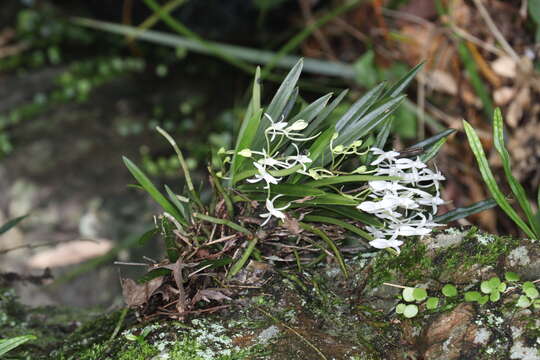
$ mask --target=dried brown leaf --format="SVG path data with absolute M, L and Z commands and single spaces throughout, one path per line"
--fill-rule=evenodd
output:
M 134 280 L 130 279 L 121 279 L 121 283 L 124 300 L 129 307 L 134 307 L 142 305 L 148 302 L 149 299 L 162 284 L 165 277 L 157 277 L 143 284 L 137 284 Z
M 193 305 L 202 300 L 209 302 L 213 300 L 218 301 L 231 300 L 231 298 L 226 295 L 230 295 L 229 291 L 225 289 L 216 288 L 212 289 L 210 288 L 208 289 L 204 289 L 198 290 L 194 297 L 192 298 L 191 302 Z

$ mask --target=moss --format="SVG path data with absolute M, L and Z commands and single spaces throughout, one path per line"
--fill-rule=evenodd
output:
M 385 252 L 378 256 L 373 262 L 370 277 L 367 284 L 370 289 L 379 286 L 384 282 L 388 282 L 393 280 L 397 274 L 401 275 L 407 283 L 418 281 L 424 281 L 430 275 L 433 265 L 430 257 L 426 256 L 426 246 L 421 243 L 411 241 L 402 246 L 400 255 L 396 256 Z
M 464 237 L 462 242 L 458 245 L 438 252 L 434 258 L 434 264 L 437 265 L 432 275 L 437 278 L 443 273 L 451 273 L 457 271 L 464 271 L 469 269 L 474 265 L 478 265 L 482 266 L 489 265 L 495 266 L 503 256 L 507 255 L 510 251 L 519 245 L 519 239 L 509 237 L 488 235 L 478 232 L 477 228 L 473 227 Z

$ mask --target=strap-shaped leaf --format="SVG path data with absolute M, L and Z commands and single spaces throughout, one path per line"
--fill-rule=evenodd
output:
M 336 126 L 336 131 L 341 132 L 348 124 L 353 123 L 363 116 L 369 109 L 379 98 L 387 83 L 381 83 L 374 88 L 370 90 L 354 103 L 344 115 L 337 121 Z
M 357 209 L 351 207 L 339 206 L 335 206 L 325 205 L 319 207 L 333 212 L 334 213 L 338 214 L 350 219 L 359 221 L 367 225 L 377 226 L 378 227 L 382 226 L 382 222 L 379 219 L 372 215 L 362 212 Z
M 320 127 L 330 115 L 334 110 L 341 102 L 348 92 L 348 90 L 343 90 L 329 105 L 324 108 L 314 120 L 310 123 L 308 127 L 304 132 L 305 136 L 309 137 L 310 136 L 314 135 L 317 131 L 321 130 Z
M 410 82 L 414 79 L 419 71 L 423 68 L 424 62 L 417 65 L 399 80 L 388 89 L 385 93 L 383 97 L 389 96 L 390 97 L 395 97 L 403 93 L 405 89 L 409 86 Z
M 471 148 L 479 166 L 482 177 L 488 188 L 491 194 L 497 203 L 503 210 L 523 231 L 525 233 L 531 238 L 535 238 L 535 234 L 519 216 L 516 212 L 510 205 L 499 188 L 491 170 L 479 139 L 476 133 L 472 127 L 467 121 L 463 120 L 464 128 Z
M 503 128 L 503 117 L 500 109 L 496 108 L 494 112 L 493 123 L 493 137 L 494 145 L 501 158 L 505 175 L 512 191 L 518 201 L 519 204 L 526 216 L 529 224 L 533 230 L 535 230 L 534 225 L 534 215 L 524 188 L 516 179 L 512 174 L 509 154 L 505 146 Z M 539 238 L 540 234 L 535 231 L 536 234 L 536 238 Z
M 304 217 L 304 221 L 311 222 L 315 222 L 331 224 L 337 225 L 347 230 L 360 236 L 369 241 L 374 240 L 372 235 L 353 225 L 341 220 L 337 219 L 333 217 L 326 216 L 312 215 L 307 215 Z
M 366 135 L 388 117 L 392 115 L 392 114 L 403 101 L 405 97 L 403 94 L 403 96 L 395 97 L 379 106 L 378 107 L 361 118 L 354 121 L 344 128 L 334 143 L 334 145 L 342 145 L 347 146 Z
M 131 173 L 138 182 L 144 189 L 166 212 L 170 214 L 176 219 L 180 222 L 186 222 L 186 220 L 182 218 L 182 216 L 178 210 L 165 198 L 153 184 L 150 180 L 133 162 L 126 157 L 123 157 L 123 160 L 126 166 Z
M 253 84 L 251 100 L 241 125 L 237 138 L 235 149 L 233 156 L 230 176 L 234 177 L 236 173 L 241 167 L 246 158 L 238 155 L 238 152 L 246 148 L 250 147 L 256 134 L 261 118 L 262 113 L 261 106 L 260 73 L 260 68 L 257 67 Z
M 0 235 L 4 234 L 12 228 L 14 227 L 28 216 L 28 214 L 26 215 L 20 216 L 10 220 L 4 224 L 0 227 Z
M 321 179 L 308 182 L 303 185 L 315 188 L 320 187 L 337 184 L 355 182 L 362 182 L 382 180 L 393 181 L 400 180 L 399 177 L 386 176 L 364 175 L 347 175 L 343 176 L 330 177 Z
M 270 103 L 266 110 L 266 112 L 270 117 L 276 121 L 279 120 L 280 116 L 282 115 L 283 111 L 295 89 L 297 83 L 303 66 L 303 61 L 301 58 L 295 65 L 288 74 L 280 86 Z
M 324 191 L 304 184 L 300 185 L 290 184 L 282 183 L 284 184 L 270 185 L 270 194 L 280 194 L 288 196 L 302 197 L 311 196 L 321 196 L 326 194 Z M 261 192 L 266 193 L 268 189 L 264 189 L 264 185 L 254 184 L 247 184 L 236 187 L 239 191 L 248 193 L 251 192 Z
M 441 138 L 446 138 L 457 131 L 454 129 L 447 129 L 445 130 L 440 132 L 411 146 L 409 147 L 414 148 L 422 148 L 426 149 L 438 142 Z
M 434 217 L 433 221 L 436 223 L 440 223 L 444 224 L 461 219 L 497 206 L 497 203 L 494 199 L 490 198 L 489 199 L 478 202 L 466 207 L 458 208 L 454 209 L 443 214 L 438 216 Z
M 447 138 L 446 137 L 440 139 L 435 143 L 429 147 L 427 151 L 420 156 L 421 161 L 425 163 L 426 163 L 430 160 L 436 156 L 439 151 L 446 142 Z
M 2 356 L 10 351 L 23 344 L 29 341 L 37 339 L 37 337 L 33 335 L 22 335 L 24 336 L 13 337 L 15 338 L 4 339 L 0 339 L 0 356 Z

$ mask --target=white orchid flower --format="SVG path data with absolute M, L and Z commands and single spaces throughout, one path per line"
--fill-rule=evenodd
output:
M 270 183 L 271 184 L 278 184 L 281 179 L 282 178 L 272 176 L 267 172 L 265 167 L 262 165 L 254 161 L 253 165 L 257 168 L 259 173 L 254 176 L 254 178 L 247 179 L 248 182 L 253 183 L 260 182 L 258 181 L 264 180 L 266 183 L 265 189 L 268 189 Z
M 286 218 L 286 214 L 281 211 L 286 209 L 292 204 L 290 203 L 283 207 L 279 208 L 275 208 L 273 203 L 275 200 L 284 195 L 281 195 L 281 194 L 276 196 L 272 199 L 266 199 L 266 207 L 268 211 L 268 213 L 261 214 L 260 217 L 265 218 L 267 219 L 261 224 L 261 227 L 267 224 L 269 220 L 273 217 L 274 217 L 278 218 L 282 220 Z
M 394 162 L 396 159 L 400 154 L 399 152 L 393 151 L 386 152 L 380 149 L 373 147 L 370 149 L 375 155 L 379 155 L 380 156 L 369 165 L 377 165 L 384 161 L 387 161 Z
M 390 248 L 390 247 L 395 249 L 398 253 L 399 255 L 400 251 L 400 247 L 403 243 L 403 241 L 395 240 L 387 240 L 382 238 L 378 238 L 374 240 L 369 242 L 370 245 L 374 247 L 379 249 Z

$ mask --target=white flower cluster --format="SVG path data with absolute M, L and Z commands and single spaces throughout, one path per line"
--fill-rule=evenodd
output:
M 370 181 L 369 185 L 371 192 L 370 199 L 359 204 L 357 208 L 366 212 L 373 214 L 384 221 L 384 228 L 379 228 L 371 226 L 365 227 L 375 238 L 369 243 L 374 247 L 382 249 L 391 247 L 398 251 L 403 242 L 399 237 L 429 234 L 433 228 L 441 225 L 433 222 L 433 216 L 437 211 L 437 207 L 445 202 L 440 198 L 439 181 L 444 180 L 444 176 L 438 171 L 434 172 L 418 158 L 414 160 L 407 158 L 399 158 L 400 153 L 395 151 L 386 152 L 377 148 L 371 148 L 371 152 L 379 157 L 369 165 L 377 165 L 377 170 L 373 175 L 399 177 L 401 180 L 389 181 Z M 434 191 L 434 195 L 426 190 Z
M 238 154 L 242 156 L 251 158 L 258 157 L 253 163 L 258 173 L 252 178 L 246 180 L 251 183 L 256 183 L 263 180 L 266 184 L 263 188 L 268 190 L 266 205 L 268 212 L 260 215 L 261 217 L 266 219 L 261 226 L 264 226 L 273 216 L 283 220 L 286 216 L 282 211 L 289 207 L 290 203 L 277 209 L 274 205 L 274 201 L 282 195 L 278 195 L 270 200 L 270 184 L 278 184 L 283 178 L 274 176 L 269 171 L 288 170 L 300 164 L 299 171 L 306 171 L 306 164 L 313 162 L 308 156 L 300 154 L 298 147 L 294 142 L 291 144 L 295 147 L 297 154 L 293 156 L 280 156 L 278 151 L 284 137 L 292 141 L 305 141 L 312 139 L 318 135 L 311 137 L 306 137 L 299 132 L 305 129 L 309 124 L 303 120 L 297 120 L 291 125 L 284 121 L 275 122 L 268 114 L 264 114 L 265 118 L 270 121 L 270 125 L 265 129 L 265 135 L 267 142 L 267 149 L 262 149 L 262 151 L 255 151 L 248 149 L 241 150 Z M 271 148 L 276 146 L 276 150 Z M 276 144 L 272 143 L 276 140 Z

